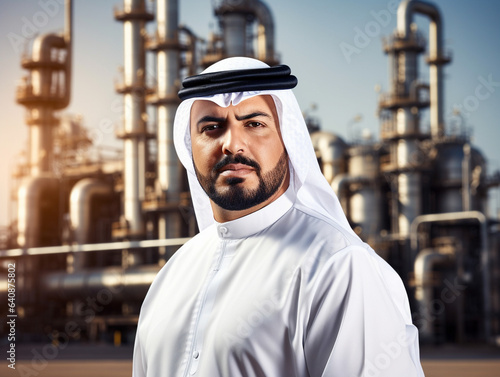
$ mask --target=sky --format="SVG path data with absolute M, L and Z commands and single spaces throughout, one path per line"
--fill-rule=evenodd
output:
M 389 63 L 382 50 L 382 38 L 390 36 L 396 28 L 396 9 L 399 2 L 392 0 L 361 0 L 355 1 L 325 0 L 264 0 L 273 13 L 276 33 L 276 48 L 283 64 L 289 65 L 300 81 L 294 91 L 303 111 L 319 119 L 323 130 L 335 133 L 349 141 L 368 129 L 377 140 L 380 126 L 377 116 L 378 92 L 387 92 Z M 487 160 L 489 174 L 500 170 L 500 59 L 500 2 L 487 0 L 435 0 L 442 13 L 445 49 L 452 57 L 452 62 L 444 67 L 444 112 L 448 130 L 458 124 L 459 118 L 472 136 L 473 145 L 481 151 Z M 64 113 L 80 114 L 97 147 L 120 146 L 111 123 L 118 130 L 121 126 L 121 114 L 117 109 L 122 97 L 114 92 L 115 84 L 121 82 L 120 69 L 123 65 L 123 24 L 114 20 L 113 9 L 123 5 L 119 0 L 74 0 L 74 71 L 71 103 Z M 62 0 L 0 0 L 0 226 L 6 225 L 15 215 L 9 197 L 9 191 L 13 184 L 10 174 L 26 147 L 28 130 L 23 107 L 15 103 L 16 87 L 26 72 L 19 66 L 23 47 L 36 34 L 62 31 L 64 25 Z M 213 15 L 213 0 L 179 0 L 180 23 L 186 25 L 201 38 L 208 39 L 210 33 L 217 30 L 217 21 Z M 417 16 L 416 20 L 419 30 L 427 38 L 429 25 L 427 18 Z M 496 212 L 500 206 L 500 193 L 492 191 L 491 208 Z M 421 81 L 428 82 L 428 66 L 422 62 L 419 68 Z M 422 128 L 427 128 L 428 116 L 423 116 Z M 454 109 L 461 109 L 461 119 L 454 114 Z

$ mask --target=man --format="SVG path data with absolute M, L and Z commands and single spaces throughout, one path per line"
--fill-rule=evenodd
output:
M 178 250 L 156 277 L 142 306 L 134 352 L 134 376 L 178 376 L 229 377 L 252 376 L 284 377 L 423 376 L 419 358 L 417 330 L 411 323 L 408 301 L 402 282 L 394 271 L 351 230 L 335 195 L 320 171 L 300 109 L 291 90 L 297 82 L 286 66 L 270 68 L 262 62 L 247 58 L 229 58 L 216 63 L 201 74 L 185 80 L 179 95 L 184 100 L 178 108 L 174 128 L 174 139 L 177 152 L 187 171 L 200 233 Z

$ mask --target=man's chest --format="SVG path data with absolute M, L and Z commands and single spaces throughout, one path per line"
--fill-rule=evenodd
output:
M 164 280 L 155 297 L 157 310 L 150 321 L 148 338 L 155 338 L 147 345 L 157 350 L 162 348 L 164 352 L 157 352 L 156 356 L 162 358 L 177 358 L 171 361 L 178 364 L 178 370 L 184 370 L 194 375 L 200 368 L 216 368 L 215 364 L 229 362 L 228 355 L 247 355 L 257 351 L 275 357 L 283 354 L 283 347 L 292 347 L 288 339 L 301 332 L 297 310 L 300 293 L 300 275 L 298 271 L 299 259 L 293 252 L 289 256 L 282 246 L 267 242 L 241 243 L 233 242 L 217 243 L 210 257 L 203 261 L 199 261 L 183 271 L 176 271 Z

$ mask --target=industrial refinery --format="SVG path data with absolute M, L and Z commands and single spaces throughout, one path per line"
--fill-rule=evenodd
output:
M 115 136 L 122 146 L 116 157 L 96 158 L 92 155 L 93 141 L 79 117 L 62 113 L 72 101 L 74 56 L 73 1 L 65 0 L 64 33 L 38 34 L 19 63 L 26 73 L 13 96 L 25 110 L 28 139 L 26 163 L 17 165 L 10 179 L 15 210 L 0 241 L 0 301 L 8 301 L 7 278 L 10 264 L 16 264 L 16 309 L 19 333 L 27 342 L 65 334 L 76 341 L 102 341 L 132 343 L 142 301 L 157 272 L 183 243 L 198 232 L 186 176 L 173 147 L 173 119 L 180 101 L 177 94 L 183 78 L 197 73 L 222 58 L 233 56 L 252 56 L 272 66 L 282 63 L 276 42 L 275 18 L 270 0 L 225 0 L 211 1 L 218 26 L 212 35 L 197 35 L 189 26 L 179 24 L 179 0 L 123 0 L 108 21 L 123 24 L 123 73 L 114 90 L 123 97 L 122 122 Z M 315 117 L 305 116 L 321 170 L 335 191 L 355 232 L 375 249 L 401 276 L 409 294 L 414 320 L 423 343 L 437 344 L 450 343 L 498 343 L 500 338 L 500 222 L 488 210 L 488 192 L 500 185 L 500 172 L 488 168 L 486 158 L 467 132 L 448 132 L 443 105 L 446 67 L 454 60 L 445 45 L 443 15 L 435 2 L 404 0 L 397 7 L 397 29 L 384 38 L 380 54 L 386 55 L 389 72 L 388 91 L 378 93 L 379 138 L 348 140 L 323 128 Z M 419 30 L 414 21 L 417 16 L 427 19 L 428 30 Z M 424 114 L 428 114 L 430 127 L 423 126 Z M 0 326 L 2 337 L 8 332 L 4 322 Z M 8 306 L 1 305 L 1 314 L 6 317 Z

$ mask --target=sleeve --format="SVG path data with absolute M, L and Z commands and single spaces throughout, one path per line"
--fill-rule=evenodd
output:
M 361 246 L 349 246 L 333 255 L 325 262 L 312 288 L 311 308 L 304 335 L 304 350 L 307 368 L 311 377 L 396 377 L 424 377 L 419 358 L 418 331 L 411 322 L 407 296 L 400 278 L 392 268 L 372 250 L 368 250 Z
M 146 377 L 145 361 L 143 357 L 143 350 L 141 346 L 140 338 L 139 333 L 139 325 L 138 327 L 135 339 L 133 357 L 132 373 L 132 377 Z

